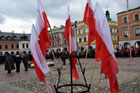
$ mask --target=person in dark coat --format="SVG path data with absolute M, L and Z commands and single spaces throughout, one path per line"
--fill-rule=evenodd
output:
M 0 64 L 4 63 L 4 57 L 1 51 L 0 53 Z
M 7 51 L 5 54 L 6 58 L 5 56 L 5 70 L 9 71 L 8 72 L 8 74 L 11 74 L 11 70 L 14 70 L 15 68 L 13 60 L 11 56 Z
M 23 55 L 23 59 L 22 60 L 24 65 L 25 71 L 28 71 L 28 56 L 26 52 L 24 50 Z
M 16 68 L 16 72 L 20 72 L 20 69 L 21 57 L 19 53 L 19 51 L 17 51 L 16 54 L 15 58 Z
M 33 60 L 32 57 L 31 51 L 29 51 L 28 54 L 28 61 L 32 61 Z
M 63 62 L 63 65 L 66 65 L 66 58 L 63 58 L 69 55 L 68 54 L 68 53 L 66 48 L 65 47 L 61 53 L 62 58 L 61 56 L 61 58 Z

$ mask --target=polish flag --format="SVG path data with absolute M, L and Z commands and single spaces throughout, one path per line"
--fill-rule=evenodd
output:
M 136 42 L 136 54 L 138 52 L 139 48 L 138 44 Z
M 95 35 L 96 30 L 95 25 L 94 14 L 93 10 L 93 6 L 91 0 L 87 0 L 86 8 L 85 9 L 83 21 L 87 24 L 89 28 L 88 37 L 88 44 L 89 46 L 91 42 L 94 41 L 96 36 Z
M 116 61 L 116 59 L 114 53 L 114 49 L 113 44 L 111 38 L 109 26 L 105 15 L 104 14 L 98 3 L 96 3 L 95 13 L 94 17 L 96 21 L 96 53 L 95 51 L 96 55 L 96 61 L 101 61 L 101 73 L 105 74 L 109 79 L 110 89 L 112 93 L 115 92 L 119 92 L 118 82 L 117 79 L 116 75 L 118 72 L 118 67 Z
M 66 23 L 65 22 L 65 27 L 64 38 L 67 40 L 68 44 L 68 49 L 69 53 L 72 53 L 72 55 L 75 55 L 75 52 L 77 49 L 76 43 L 73 31 L 72 32 L 72 27 L 70 17 L 70 9 L 68 4 L 67 16 Z M 78 78 L 79 80 L 79 76 L 77 71 L 76 68 L 77 59 L 76 58 L 72 58 L 72 67 L 73 75 L 77 81 Z
M 48 27 L 50 27 L 50 25 L 45 12 L 41 2 L 41 0 L 38 0 L 38 10 L 36 22 L 36 27 L 37 35 L 39 36 L 39 40 L 38 41 L 43 54 L 45 56 L 47 48 L 51 45 L 51 41 L 50 40 L 48 31 Z
M 34 65 L 35 65 L 35 70 L 37 75 L 39 79 L 39 80 L 44 82 L 45 86 L 49 92 L 49 93 L 53 93 L 51 88 L 50 87 L 47 82 L 47 79 L 45 78 L 47 73 L 51 71 L 50 70 L 43 55 L 40 47 L 38 41 L 39 39 L 34 26 L 33 24 L 32 28 L 31 39 L 30 40 L 31 48 L 30 48 L 32 53 Z

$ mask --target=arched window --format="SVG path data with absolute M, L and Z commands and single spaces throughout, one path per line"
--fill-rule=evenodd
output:
M 6 40 L 10 40 L 11 38 L 12 37 L 8 36 L 7 35 Z
M 5 40 L 5 36 L 0 36 L 0 40 Z
M 16 40 L 16 36 L 14 36 L 13 35 L 12 40 Z

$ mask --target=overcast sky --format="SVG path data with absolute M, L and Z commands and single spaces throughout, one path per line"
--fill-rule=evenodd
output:
M 35 21 L 37 14 L 37 0 L 0 0 L 0 30 L 3 32 L 9 32 L 13 31 L 17 33 L 23 33 L 23 31 L 26 33 L 30 33 L 31 31 L 31 25 L 36 22 Z M 45 9 L 47 15 L 52 28 L 55 26 L 59 27 L 60 25 L 64 25 L 65 23 L 67 8 L 68 1 L 70 1 L 70 7 L 71 21 L 76 21 L 74 20 L 80 21 L 83 19 L 83 15 L 86 3 L 87 0 L 41 0 Z M 91 0 L 94 8 L 95 8 L 95 5 L 96 1 L 98 1 L 100 5 L 104 12 L 108 9 L 110 12 L 110 13 L 112 20 L 117 21 L 117 18 L 116 13 L 126 10 L 126 0 L 95 0 Z M 130 9 L 133 8 L 140 6 L 140 0 L 129 0 L 129 7 Z

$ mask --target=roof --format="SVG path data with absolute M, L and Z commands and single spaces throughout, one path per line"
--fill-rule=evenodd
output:
M 127 10 L 130 11 L 128 12 L 135 10 L 140 9 L 140 6 L 132 9 Z M 117 13 L 117 15 L 120 14 L 127 12 L 128 11 L 124 11 Z
M 25 41 L 29 41 L 30 39 L 30 34 L 19 33 L 7 32 L 1 32 L 0 30 L 0 40 L 3 40 L 3 41 L 8 40 L 12 40 Z M 9 38 L 9 39 L 6 38 L 10 37 Z M 2 38 L 3 36 L 3 39 Z M 14 38 L 16 39 L 13 39 Z

